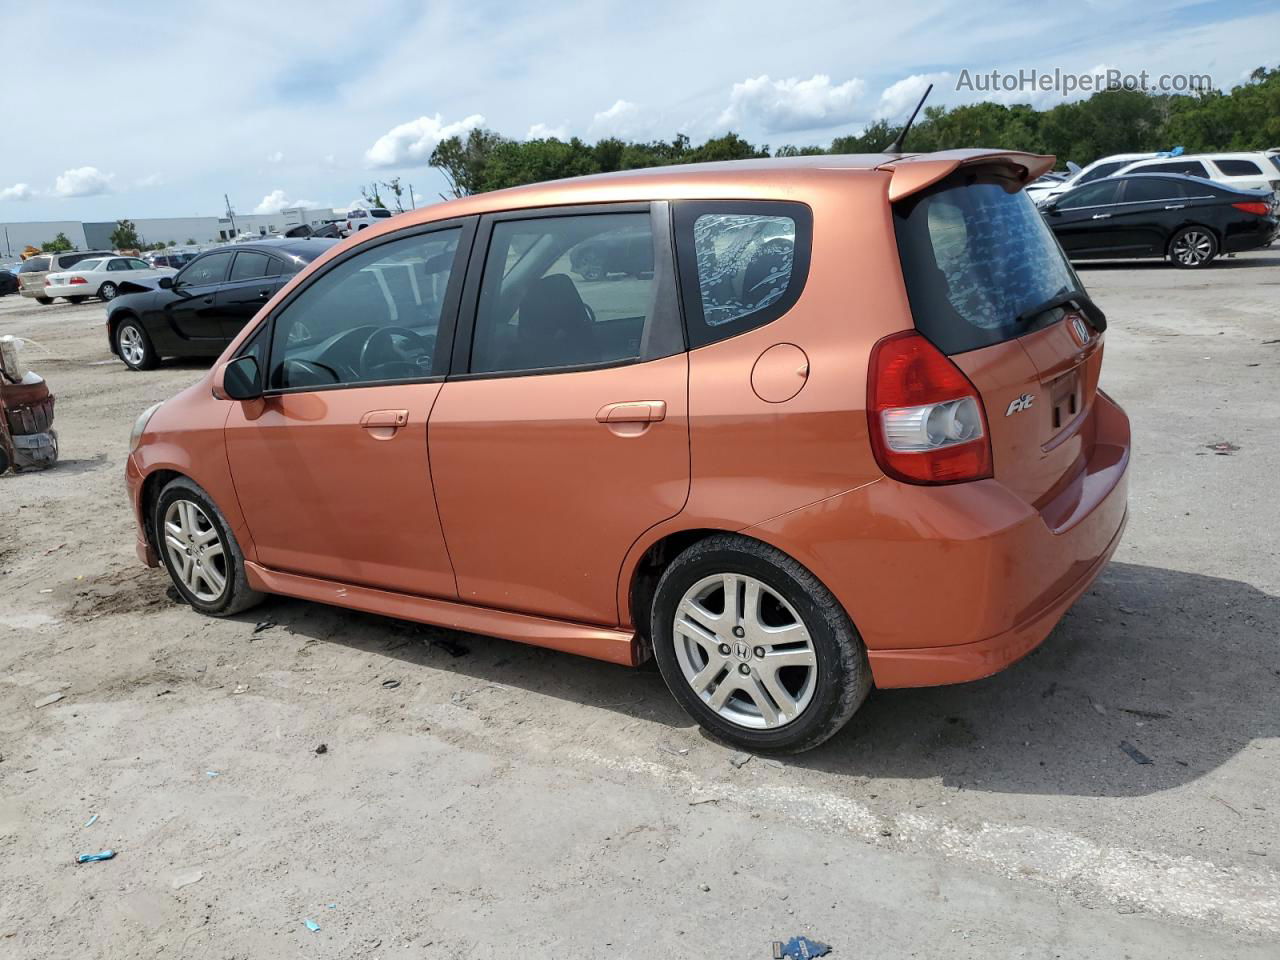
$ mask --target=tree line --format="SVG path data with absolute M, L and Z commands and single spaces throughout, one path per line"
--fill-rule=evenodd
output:
M 1024 104 L 1006 105 L 987 101 L 958 107 L 925 107 L 907 142 L 912 153 L 983 146 L 1057 155 L 1061 167 L 1068 159 L 1082 165 L 1112 153 L 1155 152 L 1181 145 L 1188 152 L 1260 150 L 1280 146 L 1280 69 L 1259 68 L 1242 84 L 1227 92 L 1214 90 L 1190 95 L 1167 95 L 1120 89 L 1097 92 L 1088 98 L 1040 110 Z M 682 133 L 670 141 L 630 142 L 608 137 L 591 144 L 579 138 L 515 140 L 483 128 L 443 140 L 431 153 L 430 164 L 445 176 L 450 194 L 455 197 L 546 180 L 672 164 L 765 157 L 879 152 L 892 141 L 903 118 L 873 122 L 861 134 L 837 137 L 827 147 L 754 145 L 732 132 L 695 145 Z

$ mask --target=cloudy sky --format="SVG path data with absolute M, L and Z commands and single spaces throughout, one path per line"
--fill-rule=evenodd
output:
M 64 0 L 43 19 L 47 28 L 0 38 L 0 68 L 9 109 L 0 139 L 0 221 L 204 215 L 219 214 L 226 191 L 238 212 L 268 212 L 304 201 L 343 207 L 359 195 L 359 184 L 399 175 L 425 201 L 434 200 L 443 182 L 425 163 L 437 140 L 481 124 L 507 135 L 664 138 L 684 131 L 696 141 L 732 128 L 755 143 L 825 143 L 882 116 L 901 117 L 929 79 L 937 84 L 931 103 L 953 104 L 987 97 L 955 88 L 961 72 L 1036 70 L 1208 73 L 1219 87 L 1235 86 L 1257 65 L 1280 65 L 1280 6 L 1271 0 L 1141 2 L 1086 0 L 1034 4 L 1002 0 L 796 3 L 543 0 L 529 5 L 470 0 L 263 3 L 220 0 L 216 3 L 120 6 Z M 1063 98 L 1042 92 L 1001 97 L 1048 107 Z

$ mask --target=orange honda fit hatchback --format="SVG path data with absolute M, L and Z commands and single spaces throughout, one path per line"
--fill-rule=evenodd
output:
M 1021 187 L 1050 167 L 1051 158 L 992 150 L 921 155 L 829 156 L 653 169 L 531 186 L 438 204 L 374 226 L 321 256 L 268 302 L 203 380 L 138 419 L 126 468 L 144 562 L 165 565 L 185 600 L 207 615 L 232 615 L 271 592 L 526 642 L 633 666 L 653 656 L 677 701 L 712 734 L 751 750 L 806 750 L 849 720 L 870 689 L 954 683 L 991 675 L 1036 648 L 1110 557 L 1126 521 L 1127 415 L 1098 388 L 1105 322 Z

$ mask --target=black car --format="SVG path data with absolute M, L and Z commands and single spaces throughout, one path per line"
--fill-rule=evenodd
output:
M 1267 246 L 1274 240 L 1280 227 L 1275 196 L 1270 191 L 1234 188 L 1202 178 L 1170 174 L 1134 174 L 1102 179 L 1071 190 L 1040 206 L 1043 215 L 1070 259 L 1167 257 L 1178 267 L 1195 268 L 1206 266 L 1220 253 L 1245 251 Z
M 155 289 L 131 283 L 121 284 L 119 297 L 110 305 L 107 322 L 110 348 L 128 366 L 137 370 L 153 368 L 163 357 L 217 357 L 255 314 L 291 277 L 335 244 L 331 239 L 308 238 L 263 240 L 202 252 L 173 277 L 160 278 Z
M 18 292 L 18 281 L 16 273 L 17 265 L 11 269 L 7 267 L 0 267 L 0 296 Z

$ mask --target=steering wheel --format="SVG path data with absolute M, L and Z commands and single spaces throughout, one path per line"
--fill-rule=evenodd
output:
M 419 371 L 417 364 L 411 359 L 405 357 L 396 347 L 392 338 L 396 336 L 418 343 L 422 353 L 429 357 L 433 351 L 432 339 L 407 328 L 396 326 L 378 327 L 369 334 L 361 347 L 359 357 L 359 366 L 362 376 L 369 377 L 372 368 L 392 364 L 403 364 L 413 369 L 399 372 L 412 374 Z

